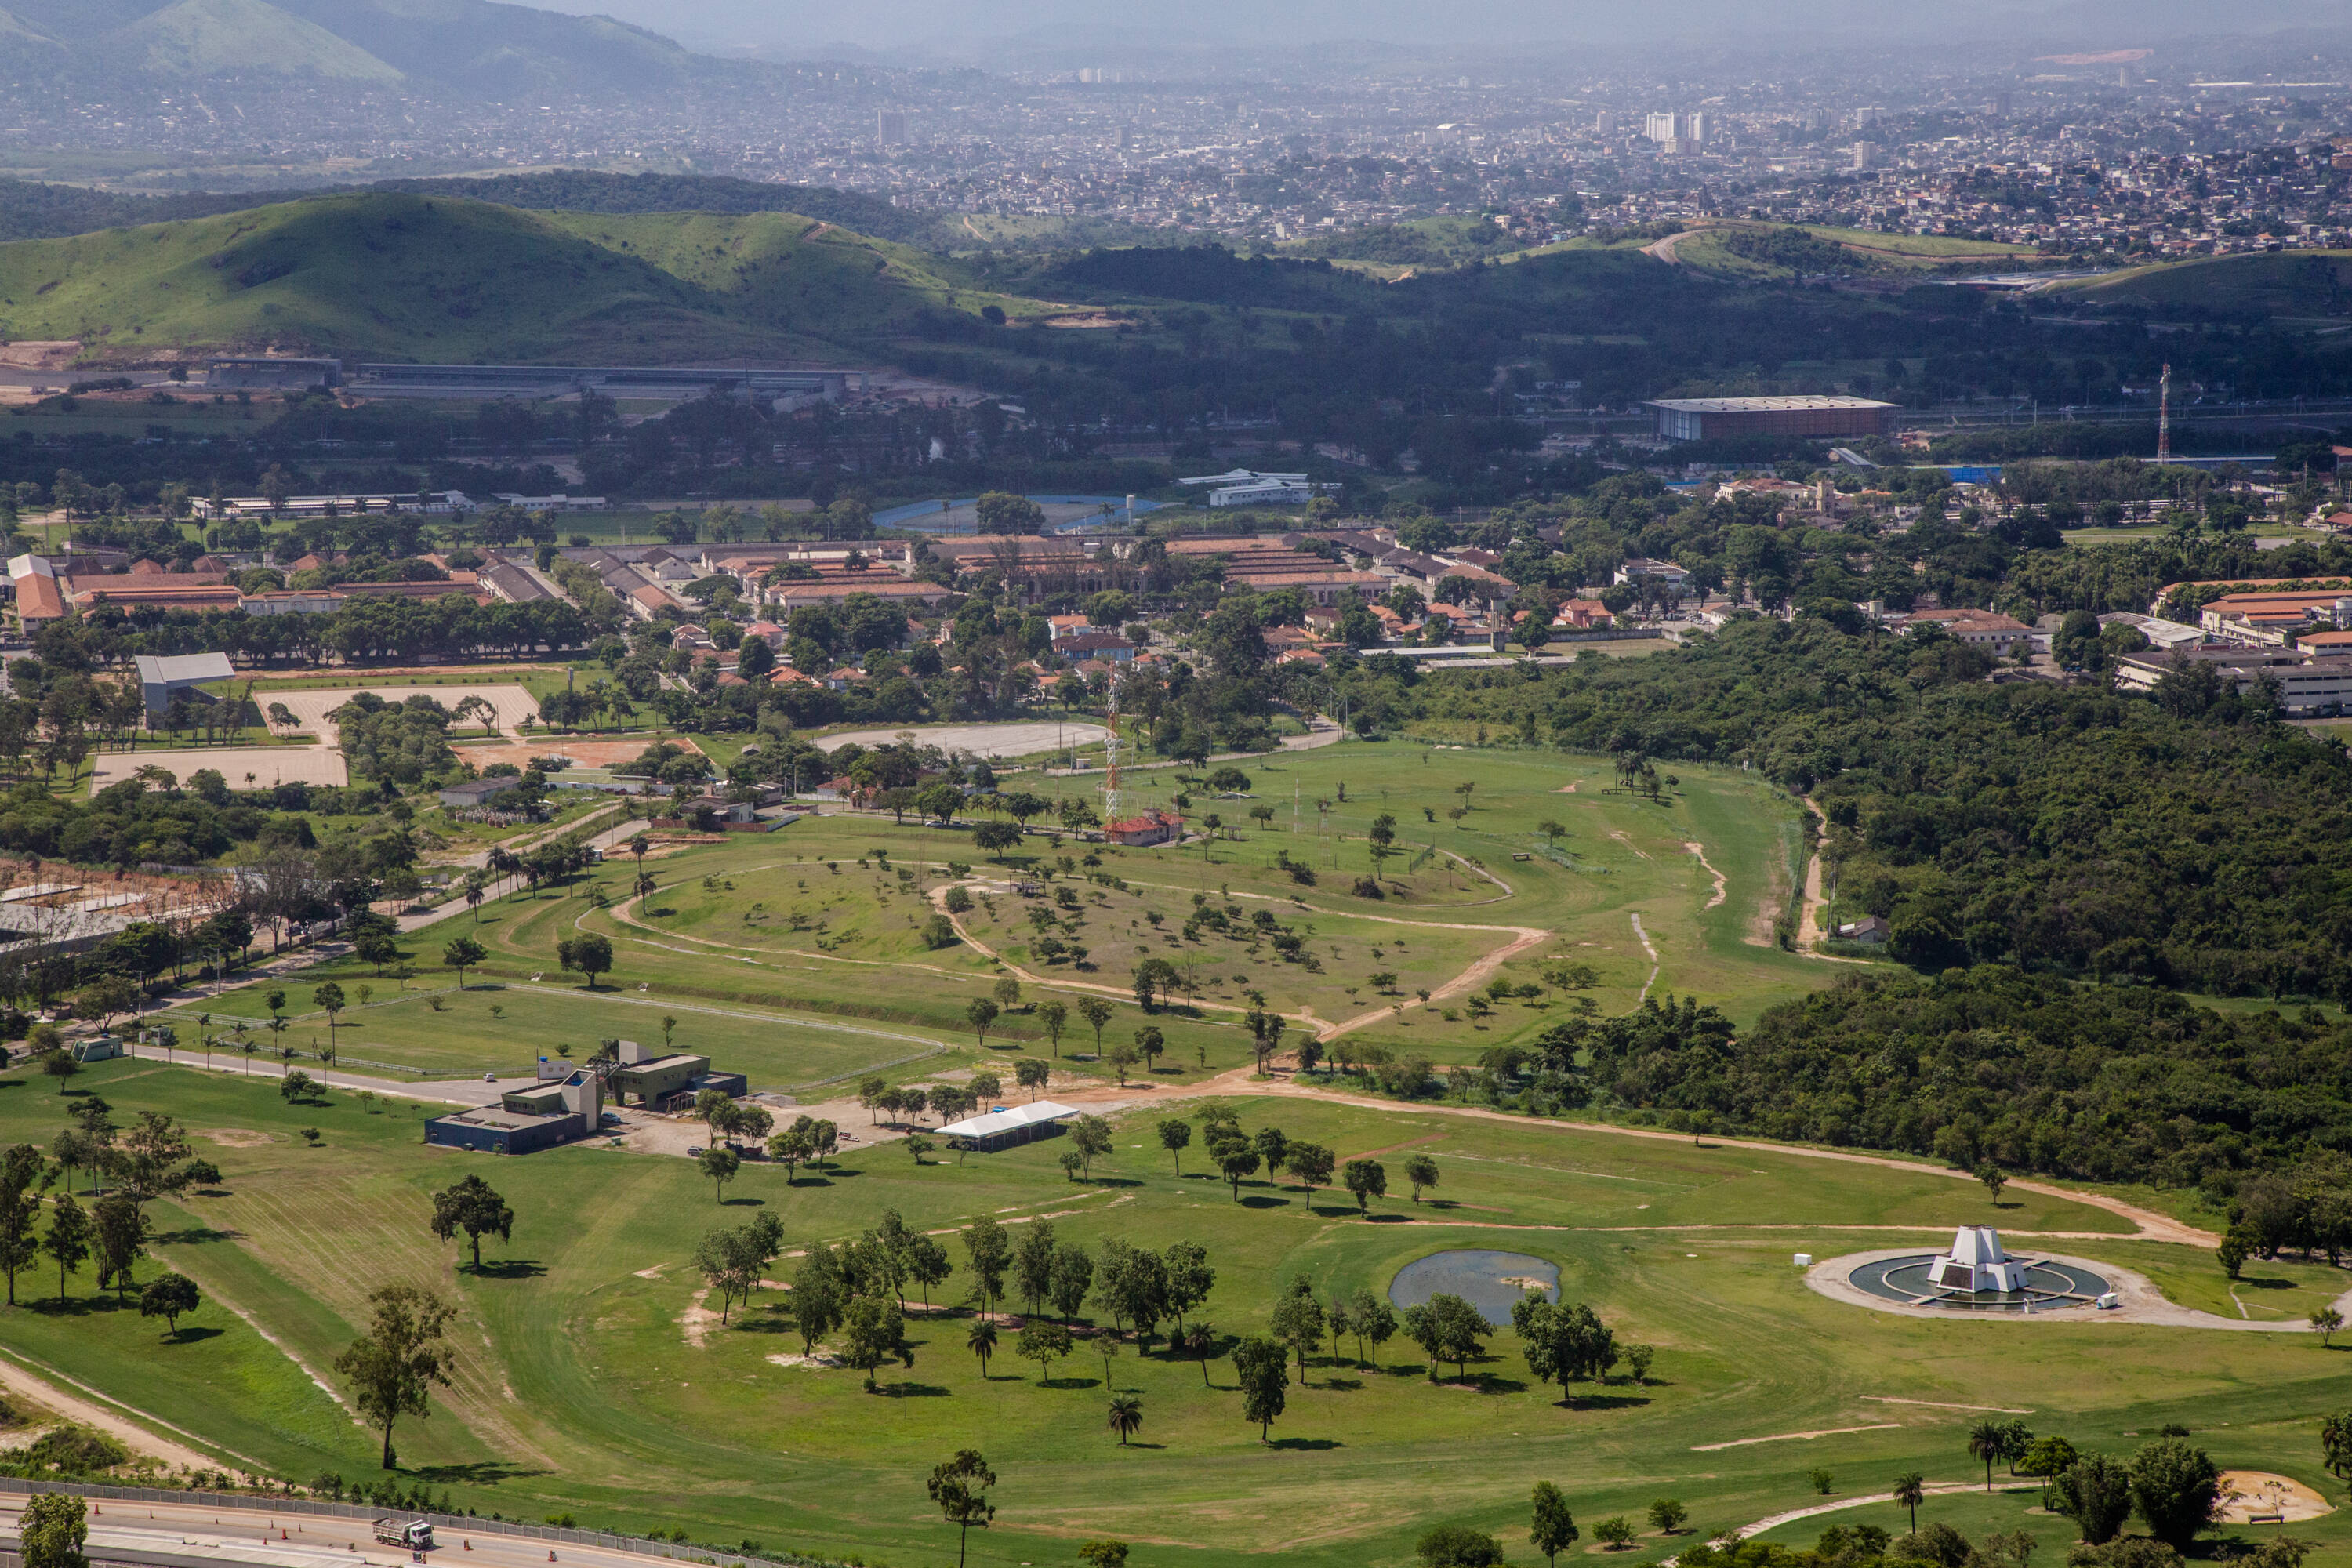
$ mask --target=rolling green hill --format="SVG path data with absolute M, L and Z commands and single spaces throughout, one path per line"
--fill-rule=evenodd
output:
M 398 82 L 403 72 L 320 26 L 260 0 L 180 0 L 104 39 L 107 50 L 121 65 L 153 75 L 182 78 L 215 76 L 238 71 L 379 83 Z
M 2077 303 L 2207 313 L 2312 318 L 2352 314 L 2352 251 L 2334 250 L 2241 255 L 2137 268 L 2096 279 L 2058 285 L 2052 291 Z
M 614 360 L 636 363 L 821 352 L 907 329 L 926 310 L 976 311 L 992 302 L 1019 316 L 1047 309 L 1030 300 L 961 290 L 922 253 L 795 215 L 614 215 L 526 212 L 488 204 L 389 193 L 312 199 L 187 221 L 0 246 L 0 337 L 81 339 L 91 360 L 262 346 L 391 360 Z
M 855 191 L 716 176 L 614 174 L 579 168 L 473 177 L 419 177 L 325 189 L 170 195 L 131 195 L 72 185 L 0 178 L 0 239 L 62 237 L 112 227 L 215 216 L 326 195 L 389 193 L 467 199 L 527 209 L 612 213 L 787 213 L 827 222 L 881 238 L 944 250 L 968 247 L 982 233 L 924 209 L 896 207 L 883 198 Z
M 1812 226 L 1727 223 L 1706 225 L 1676 237 L 1672 246 L 1673 258 L 1685 267 L 1745 279 L 1781 279 L 1811 273 L 1871 273 L 1890 275 L 2015 265 L 2035 259 L 2038 253 L 2030 247 L 1928 236 L 1896 235 Z

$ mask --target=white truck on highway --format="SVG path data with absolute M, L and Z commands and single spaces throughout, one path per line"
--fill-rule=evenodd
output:
M 433 1526 L 427 1520 L 408 1521 L 392 1518 L 381 1518 L 373 1521 L 373 1536 L 378 1542 L 404 1548 L 415 1552 L 427 1550 L 433 1547 Z

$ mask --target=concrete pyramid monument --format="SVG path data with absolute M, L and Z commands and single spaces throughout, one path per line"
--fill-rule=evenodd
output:
M 1957 1231 L 1949 1254 L 1936 1259 L 1930 1268 L 1931 1282 L 1941 1289 L 1969 1292 L 2021 1292 L 2026 1288 L 2024 1265 L 2006 1256 L 1999 1233 L 1990 1226 L 1962 1226 Z

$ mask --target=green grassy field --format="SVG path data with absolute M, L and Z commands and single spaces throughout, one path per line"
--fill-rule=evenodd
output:
M 456 1384 L 398 1433 L 403 1464 L 481 1511 L 690 1531 L 899 1564 L 938 1561 L 953 1545 L 922 1493 L 922 1474 L 953 1447 L 982 1447 L 1001 1475 L 997 1525 L 971 1542 L 979 1564 L 1066 1561 L 1079 1539 L 1121 1536 L 1148 1562 L 1403 1565 L 1421 1530 L 1445 1521 L 1495 1529 L 1523 1557 L 1525 1494 L 1538 1478 L 1562 1484 L 1583 1524 L 1675 1496 L 1705 1533 L 1814 1500 L 1804 1471 L 1826 1467 L 1842 1495 L 1882 1490 L 1901 1468 L 1955 1482 L 1979 1473 L 1963 1441 L 1976 1405 L 1998 1405 L 2079 1445 L 2124 1451 L 2162 1421 L 2183 1421 L 2223 1464 L 2277 1470 L 2321 1485 L 2314 1414 L 2334 1405 L 2342 1363 L 2314 1338 L 2055 1322 L 1914 1321 L 1841 1306 L 1804 1289 L 1788 1258 L 1939 1238 L 1956 1223 L 2116 1234 L 2110 1213 L 2014 1188 L 1996 1211 L 1973 1183 L 1761 1151 L 1289 1099 L 1234 1101 L 1246 1128 L 1272 1125 L 1349 1156 L 1429 1152 L 1444 1179 L 1418 1205 L 1401 1190 L 1360 1220 L 1344 1195 L 1251 1181 L 1236 1195 L 1190 1156 L 1180 1177 L 1144 1114 L 1123 1116 L 1090 1182 L 1064 1178 L 1055 1142 L 919 1166 L 896 1145 L 864 1151 L 789 1186 L 779 1170 L 751 1168 L 719 1203 L 688 1161 L 576 1148 L 504 1162 L 423 1148 L 413 1107 L 283 1105 L 270 1084 L 128 1061 L 76 1079 L 127 1112 L 153 1106 L 184 1117 L 225 1173 L 224 1192 L 163 1206 L 157 1253 L 214 1296 L 179 1342 L 73 1279 L 59 1308 L 54 1274 L 27 1273 L 6 1324 L 9 1348 L 293 1477 L 371 1470 L 371 1443 L 317 1384 L 381 1283 L 419 1282 L 458 1300 Z M 1541 1257 L 1628 1342 L 1658 1347 L 1651 1381 L 1581 1384 L 1571 1405 L 1530 1382 L 1511 1334 L 1496 1332 L 1464 1383 L 1431 1381 L 1421 1352 L 1400 1338 L 1368 1365 L 1327 1342 L 1294 1378 L 1270 1447 L 1241 1416 L 1232 1368 L 1122 1344 L 1108 1381 L 1143 1400 L 1144 1426 L 1128 1448 L 1103 1427 L 1106 1368 L 1089 1336 L 1047 1379 L 1004 1349 L 982 1376 L 958 1315 L 909 1316 L 913 1366 L 886 1366 L 872 1394 L 851 1370 L 777 1363 L 801 1351 L 785 1292 L 763 1290 L 724 1326 L 703 1318 L 687 1254 L 703 1228 L 773 1212 L 793 1247 L 856 1234 L 891 1208 L 922 1229 L 1050 1216 L 1065 1242 L 1201 1243 L 1218 1275 L 1204 1317 L 1222 1337 L 1264 1330 L 1274 1296 L 1295 1276 L 1324 1294 L 1382 1288 L 1402 1264 L 1447 1247 L 1499 1247 Z M 485 1173 L 517 1210 L 516 1233 L 478 1277 L 426 1233 L 427 1194 L 467 1170 Z M 2070 1239 L 2066 1250 L 2147 1269 L 2185 1296 L 2221 1278 L 2209 1256 L 2143 1242 Z M 48 1140 L 69 1100 L 13 1074 L 0 1089 L 0 1138 Z M 1923 1514 L 1983 1531 L 2031 1499 L 1936 1497 Z M 2351 1538 L 2334 1517 L 2297 1527 L 2331 1562 Z M 1645 1533 L 1626 1561 L 1648 1563 L 1690 1540 Z M 932 1299 L 961 1301 L 961 1270 Z
M 1790 897 L 1798 824 L 1795 804 L 1745 774 L 1694 769 L 1659 803 L 1612 792 L 1602 762 L 1507 749 L 1468 751 L 1354 742 L 1251 764 L 1255 798 L 1276 809 L 1267 830 L 1246 818 L 1247 801 L 1194 801 L 1244 826 L 1234 842 L 1145 850 L 1102 847 L 1097 867 L 1040 837 L 1001 862 L 976 852 L 968 835 L 852 813 L 809 816 L 780 831 L 689 846 L 648 859 L 656 894 L 635 900 L 635 867 L 620 856 L 568 887 L 517 893 L 404 939 L 413 966 L 432 973 L 451 934 L 474 931 L 491 955 L 481 980 L 580 984 L 559 971 L 555 945 L 576 930 L 605 933 L 616 948 L 612 987 L 765 1016 L 834 1016 L 976 1047 L 965 1005 L 1011 974 L 1024 990 L 987 1042 L 995 1048 L 1051 1049 L 1034 1006 L 1048 995 L 1115 1001 L 1104 1044 L 1123 1042 L 1146 1024 L 1163 1029 L 1169 1048 L 1152 1082 L 1223 1070 L 1249 1059 L 1241 1017 L 1253 989 L 1290 1018 L 1291 1038 L 1346 1020 L 1350 1037 L 1445 1065 L 1538 1033 L 1586 996 L 1608 1014 L 1628 1011 L 1645 994 L 1697 996 L 1745 1022 L 1771 1004 L 1830 982 L 1837 969 L 1770 945 L 1771 921 Z M 929 951 L 919 933 L 949 861 L 968 863 L 981 892 L 965 930 L 1005 964 L 968 942 Z M 469 1047 L 426 1031 L 386 1030 L 366 1055 L 421 1068 L 474 1070 Z M 1166 958 L 1193 986 L 1147 1019 L 1130 996 L 1132 972 L 1147 957 Z M 1399 854 L 1386 864 L 1377 901 L 1354 890 L 1373 868 L 1366 832 L 1381 815 L 1396 817 Z M 1056 939 L 1086 946 L 1089 969 L 1038 954 L 1031 910 L 1050 911 Z M 1061 855 L 1074 865 L 1032 899 L 1006 885 Z M 1537 990 L 1476 1016 L 1465 993 L 1497 982 Z M 1179 785 L 1172 772 L 1135 777 L 1129 801 L 1167 803 Z M 1263 910 L 1301 940 L 1297 962 L 1286 961 L 1253 918 Z M 209 1004 L 213 1012 L 261 1016 L 251 988 Z M 304 979 L 300 997 L 317 979 L 373 980 L 366 967 L 347 962 Z M 1569 991 L 1547 971 L 1589 965 L 1596 984 Z M 1457 784 L 1475 778 L 1471 811 L 1452 822 Z M 1310 886 L 1277 868 L 1278 854 L 1314 868 Z M 1091 1036 L 1074 1032 L 1061 1049 L 1092 1056 Z M 1191 926 L 1196 900 L 1215 918 Z M 772 1070 L 792 1081 L 789 1053 Z

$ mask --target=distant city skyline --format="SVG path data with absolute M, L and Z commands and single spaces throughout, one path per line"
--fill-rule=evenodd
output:
M 1224 44 L 1281 47 L 1341 39 L 1436 47 L 1456 54 L 1531 42 L 1719 49 L 1726 47 L 1834 47 L 1868 39 L 1917 42 L 2047 38 L 2123 48 L 2166 38 L 2247 36 L 2292 27 L 2345 28 L 2344 9 L 2327 0 L 2252 0 L 2220 14 L 2205 0 L 2064 0 L 2055 5 L 2008 0 L 1961 9 L 1927 0 L 1692 0 L 1670 8 L 1601 0 L 1303 0 L 1270 6 L 1233 0 L 1147 0 L 1108 25 L 1098 6 L 1078 0 L 876 0 L 851 9 L 808 0 L 700 0 L 688 12 L 670 0 L 541 0 L 546 8 L 579 15 L 607 15 L 702 48 L 803 52 L 837 43 L 868 50 L 919 48 L 972 53 L 1016 40 L 1114 48 L 1191 48 Z

